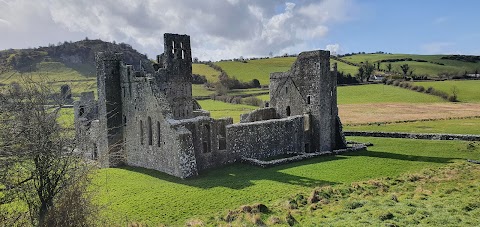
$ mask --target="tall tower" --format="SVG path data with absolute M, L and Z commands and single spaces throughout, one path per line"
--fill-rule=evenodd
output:
M 121 87 L 121 75 L 122 55 L 118 53 L 108 52 L 101 52 L 96 54 L 96 65 L 98 92 L 99 131 L 98 133 L 100 140 L 98 145 L 99 155 L 99 160 L 102 166 L 117 166 L 124 163 L 123 146 L 122 100 Z
M 164 80 L 165 86 L 165 92 L 167 99 L 171 106 L 172 112 L 174 119 L 184 119 L 191 118 L 193 114 L 192 87 L 192 62 L 190 41 L 190 37 L 187 35 L 182 35 L 166 33 L 164 36 L 164 54 L 159 60 L 159 65 L 163 66 L 163 70 L 166 71 Z

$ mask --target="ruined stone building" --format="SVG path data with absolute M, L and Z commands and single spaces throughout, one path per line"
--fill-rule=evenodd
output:
M 164 53 L 157 57 L 153 72 L 135 71 L 132 66 L 123 64 L 121 54 L 105 52 L 96 54 L 97 67 L 98 99 L 96 101 L 93 92 L 83 93 L 80 100 L 74 103 L 75 124 L 79 150 L 100 163 L 102 167 L 117 166 L 123 164 L 158 170 L 178 177 L 185 178 L 198 175 L 200 171 L 221 166 L 248 158 L 260 160 L 280 156 L 329 151 L 346 147 L 338 114 L 336 95 L 336 67 L 330 72 L 329 51 L 314 51 L 301 53 L 289 72 L 272 73 L 270 77 L 270 101 L 265 107 L 241 116 L 241 123 L 233 124 L 232 118 L 212 119 L 208 111 L 203 110 L 192 97 L 192 61 L 189 35 L 164 34 Z

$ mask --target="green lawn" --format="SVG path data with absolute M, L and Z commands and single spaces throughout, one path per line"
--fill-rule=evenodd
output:
M 218 77 L 220 73 L 209 66 L 204 64 L 198 64 L 194 63 L 193 65 L 192 63 L 192 73 L 206 76 L 207 80 L 210 82 L 214 82 L 218 81 Z
M 339 86 L 337 91 L 338 97 L 338 104 L 353 104 L 376 103 L 422 103 L 445 102 L 441 98 L 434 96 L 416 92 L 409 90 L 397 87 L 380 84 L 374 84 L 370 85 L 344 86 Z
M 343 155 L 321 157 L 290 164 L 264 169 L 243 164 L 236 164 L 222 168 L 201 173 L 199 177 L 184 180 L 178 179 L 156 171 L 132 167 L 101 169 L 95 176 L 94 181 L 99 188 L 98 201 L 108 207 L 102 213 L 122 226 L 130 221 L 137 221 L 156 226 L 160 223 L 172 225 L 182 225 L 189 219 L 196 217 L 209 222 L 215 222 L 214 217 L 224 216 L 227 210 L 236 209 L 241 205 L 259 202 L 268 205 L 277 204 L 298 193 L 309 194 L 313 188 L 323 185 L 331 185 L 355 182 L 380 177 L 394 177 L 406 172 L 413 172 L 424 168 L 441 166 L 452 162 L 457 159 L 478 158 L 480 154 L 480 149 L 477 145 L 474 150 L 468 149 L 468 143 L 457 141 L 436 141 L 355 137 L 351 139 L 363 142 L 372 142 L 374 146 L 365 151 Z
M 443 81 L 421 82 L 416 82 L 413 84 L 424 86 L 425 88 L 432 87 L 436 89 L 436 90 L 440 90 L 448 93 L 449 94 L 453 94 L 453 89 L 456 88 L 457 92 L 458 100 L 462 102 L 480 102 L 480 80 L 463 80 L 461 81 Z
M 211 117 L 215 118 L 232 117 L 234 122 L 239 122 L 240 120 L 240 116 L 241 114 L 250 112 L 256 109 L 258 109 L 258 107 L 240 104 L 232 104 L 219 101 L 209 100 L 198 100 L 199 104 L 201 105 L 203 110 L 204 109 L 210 111 L 211 115 Z
M 358 67 L 356 66 L 349 65 L 342 62 L 336 61 L 338 60 L 330 59 L 331 66 L 333 63 L 337 63 L 337 70 L 344 73 L 345 74 L 350 74 L 352 76 L 356 76 L 354 75 L 358 73 Z
M 426 121 L 422 121 L 402 123 L 383 124 L 377 125 L 370 125 L 344 126 L 344 130 L 361 131 L 371 131 L 394 132 L 404 132 L 427 133 L 440 133 L 463 134 L 480 134 L 480 118 L 474 118 L 472 119 L 462 119 L 444 120 Z

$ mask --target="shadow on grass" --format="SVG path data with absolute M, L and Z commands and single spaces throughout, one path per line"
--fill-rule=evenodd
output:
M 424 156 L 411 155 L 403 154 L 393 153 L 385 151 L 363 151 L 361 152 L 360 152 L 345 154 L 345 156 L 364 156 L 378 158 L 394 159 L 398 160 L 409 161 L 422 162 L 441 163 L 445 164 L 454 162 L 452 161 L 458 158 L 446 158 L 442 157 Z
M 338 183 L 336 182 L 327 181 L 319 179 L 315 179 L 288 174 L 281 172 L 282 169 L 286 169 L 304 165 L 315 164 L 319 162 L 331 161 L 345 159 L 345 157 L 335 156 L 328 156 L 326 157 L 319 157 L 288 164 L 267 168 L 263 168 L 241 163 L 237 163 L 220 168 L 201 172 L 199 176 L 183 180 L 158 171 L 144 168 L 127 166 L 120 168 L 122 169 L 148 175 L 159 179 L 175 183 L 206 189 L 217 187 L 224 187 L 232 189 L 240 190 L 254 185 L 256 180 L 269 180 L 292 185 L 296 185 L 310 187 L 315 187 L 325 185 L 333 185 Z

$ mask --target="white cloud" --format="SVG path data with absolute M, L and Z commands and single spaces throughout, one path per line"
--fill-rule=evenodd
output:
M 340 52 L 341 51 L 340 46 L 339 44 L 328 44 L 325 49 L 329 51 L 331 51 L 329 52 L 333 55 L 338 55 Z
M 151 57 L 163 51 L 163 32 L 187 34 L 191 35 L 193 55 L 202 59 L 217 59 L 244 56 L 266 56 L 271 51 L 275 54 L 281 54 L 286 51 L 293 53 L 309 48 L 311 43 L 317 42 L 327 35 L 333 22 L 343 21 L 351 8 L 351 0 L 325 0 L 321 1 L 309 0 L 290 2 L 286 0 L 230 0 L 226 1 L 208 0 L 148 0 L 142 1 L 120 0 L 47 0 L 33 4 L 29 0 L 0 1 L 0 27 L 6 27 L 7 21 L 13 25 L 6 31 L 10 37 L 0 37 L 0 49 L 15 47 L 37 46 L 60 41 L 81 39 L 85 37 L 128 43 L 143 53 L 148 53 Z

